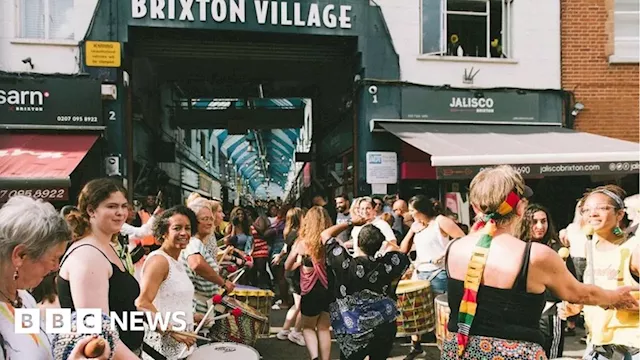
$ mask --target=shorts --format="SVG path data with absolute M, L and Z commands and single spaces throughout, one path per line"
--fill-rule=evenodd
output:
M 331 298 L 329 290 L 323 287 L 320 282 L 317 282 L 309 293 L 302 295 L 301 300 L 301 314 L 305 316 L 312 317 L 320 315 L 320 313 L 325 312 L 329 313 L 329 305 L 331 301 Z
M 434 270 L 436 271 L 440 271 L 430 282 L 431 287 L 431 291 L 435 294 L 443 294 L 447 292 L 447 284 L 448 280 L 447 278 L 446 271 Z M 418 280 L 428 280 L 435 271 L 416 271 L 416 276 Z

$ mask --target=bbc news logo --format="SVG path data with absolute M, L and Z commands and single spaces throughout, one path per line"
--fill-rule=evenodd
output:
M 70 309 L 45 309 L 45 318 L 41 319 L 41 309 L 26 309 L 15 309 L 15 334 L 39 334 L 41 330 L 41 325 L 44 324 L 44 331 L 49 334 L 66 334 L 70 333 L 93 334 L 101 334 L 103 330 L 103 313 L 101 309 L 76 309 L 74 320 Z M 152 329 L 158 329 L 165 332 L 170 328 L 177 331 L 187 331 L 187 315 L 183 312 L 176 312 L 160 314 L 141 311 L 119 313 L 110 312 L 109 317 L 111 330 L 115 331 L 119 329 L 123 331 L 145 331 L 145 322 Z

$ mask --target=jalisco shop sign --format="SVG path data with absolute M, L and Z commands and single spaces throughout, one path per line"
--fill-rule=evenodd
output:
M 637 174 L 640 170 L 640 161 L 630 162 L 602 162 L 580 163 L 560 163 L 538 164 L 515 164 L 511 166 L 525 178 L 534 178 L 544 176 L 566 176 L 589 175 L 616 175 Z M 436 168 L 438 179 L 470 179 L 478 173 L 489 166 L 442 166 Z
M 203 27 L 198 24 L 210 26 L 214 24 L 236 25 L 243 24 L 248 27 L 255 27 L 251 30 L 263 30 L 264 26 L 275 26 L 281 28 L 301 28 L 334 29 L 348 30 L 354 28 L 352 13 L 357 5 L 341 4 L 340 0 L 328 2 L 324 0 L 316 1 L 305 0 L 299 1 L 239 0 L 168 0 L 164 1 L 148 0 L 131 0 L 131 16 L 134 23 L 138 24 L 137 20 L 150 20 L 156 27 L 160 21 L 166 24 L 174 22 L 193 24 L 194 27 Z
M 541 123 L 558 124 L 562 122 L 562 99 L 554 94 L 544 94 L 532 92 L 523 92 L 487 90 L 459 90 L 437 89 L 414 86 L 402 88 L 402 119 L 447 121 L 454 122 L 459 121 L 484 123 Z
M 102 112 L 101 85 L 99 81 L 86 78 L 54 78 L 50 77 L 34 78 L 0 78 L 0 117 L 3 125 L 49 125 L 102 126 Z

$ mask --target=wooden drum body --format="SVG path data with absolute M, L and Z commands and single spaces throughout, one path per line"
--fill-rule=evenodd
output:
M 274 294 L 271 290 L 266 290 L 254 287 L 238 285 L 229 296 L 234 298 L 246 304 L 260 312 L 267 320 L 264 325 L 260 330 L 259 335 L 264 336 L 268 336 L 270 331 L 270 323 L 269 323 L 272 301 Z
M 447 294 L 441 294 L 436 297 L 435 301 L 436 323 L 436 331 L 437 347 L 442 350 L 444 341 L 446 341 L 448 333 L 448 328 L 447 328 L 450 316 L 450 307 L 449 309 Z
M 433 331 L 435 327 L 434 308 L 434 304 L 429 281 L 417 280 L 401 280 L 396 290 L 396 295 L 398 296 L 397 305 L 400 314 L 398 316 L 396 320 L 397 328 L 397 337 L 404 337 L 412 335 L 421 335 Z
M 261 330 L 266 326 L 268 327 L 268 319 L 255 309 L 247 304 L 231 297 L 224 297 L 221 303 L 215 306 L 216 312 L 222 314 L 230 312 L 236 308 L 241 309 L 241 315 L 237 317 L 231 316 L 218 320 L 213 324 L 209 331 L 209 337 L 216 342 L 231 342 L 254 346 Z

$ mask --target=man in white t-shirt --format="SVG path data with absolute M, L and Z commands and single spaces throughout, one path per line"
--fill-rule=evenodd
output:
M 337 213 L 335 220 L 335 224 L 339 224 L 346 223 L 351 219 L 350 211 L 350 205 L 349 200 L 347 195 L 342 194 L 335 197 L 335 205 Z M 351 228 L 348 229 L 340 233 L 336 238 L 342 243 L 348 242 Z
M 377 217 L 377 212 L 375 206 L 374 200 L 369 197 L 364 197 L 360 203 L 359 208 L 360 215 L 367 219 L 367 222 L 379 228 L 384 236 L 386 241 L 393 241 L 397 243 L 396 237 L 392 229 L 387 222 Z M 358 247 L 358 236 L 362 228 L 360 225 L 353 228 L 351 235 L 351 239 L 353 243 L 354 257 L 365 255 Z

